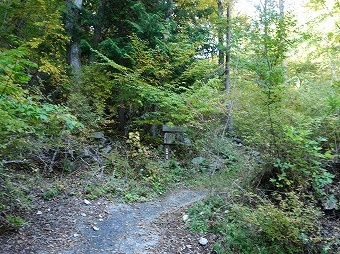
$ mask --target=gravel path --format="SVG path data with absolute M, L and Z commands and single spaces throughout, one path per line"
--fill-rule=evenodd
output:
M 82 253 L 86 254 L 103 253 L 108 253 L 131 254 L 136 253 L 140 254 L 147 253 L 159 253 L 160 248 L 168 249 L 172 246 L 161 247 L 160 243 L 170 244 L 163 237 L 171 238 L 171 234 L 176 234 L 176 232 L 168 232 L 167 228 L 164 224 L 164 219 L 168 218 L 170 227 L 177 223 L 183 223 L 181 215 L 178 211 L 182 208 L 202 199 L 206 196 L 207 191 L 179 190 L 175 190 L 164 199 L 159 201 L 152 201 L 143 203 L 131 204 L 117 204 L 107 206 L 105 218 L 96 216 L 86 216 L 83 212 L 83 216 L 79 216 L 76 231 L 82 239 L 77 245 L 66 249 L 37 251 L 38 254 L 47 254 L 51 253 L 66 254 L 75 254 Z M 163 221 L 163 223 L 154 223 L 158 220 Z M 87 209 L 91 209 L 91 204 L 89 204 Z M 176 214 L 175 218 L 170 216 L 172 214 Z M 191 245 L 184 244 L 186 247 Z M 180 253 L 176 251 L 171 253 Z

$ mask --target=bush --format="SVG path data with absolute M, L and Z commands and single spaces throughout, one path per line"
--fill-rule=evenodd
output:
M 189 228 L 194 231 L 202 233 L 215 234 L 218 240 L 213 244 L 213 248 L 219 253 L 300 253 L 307 250 L 312 251 L 316 249 L 320 241 L 318 236 L 319 227 L 318 220 L 322 214 L 319 210 L 312 205 L 305 205 L 298 197 L 296 193 L 292 192 L 285 197 L 277 197 L 279 205 L 275 205 L 270 202 L 250 193 L 246 195 L 252 203 L 244 204 L 238 200 L 238 202 L 230 202 L 220 196 L 213 196 L 189 209 L 189 215 L 190 221 Z
M 290 126 L 285 128 L 285 133 L 284 142 L 285 146 L 281 154 L 281 158 L 277 158 L 274 164 L 274 170 L 278 173 L 270 180 L 276 188 L 288 190 L 296 189 L 297 187 L 302 186 L 306 189 L 313 188 L 315 197 L 320 198 L 325 198 L 326 194 L 325 189 L 330 183 L 331 185 L 334 175 L 330 173 L 324 168 L 329 160 L 333 157 L 330 151 L 323 151 L 322 144 L 327 141 L 326 139 L 321 137 L 317 138 L 312 138 L 312 131 L 302 129 L 298 130 Z

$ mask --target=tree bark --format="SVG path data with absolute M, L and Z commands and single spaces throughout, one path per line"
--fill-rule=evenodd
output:
M 77 77 L 81 68 L 81 57 L 80 59 L 81 53 L 79 47 L 80 41 L 78 37 L 74 35 L 75 25 L 80 22 L 80 11 L 82 7 L 82 0 L 66 0 L 67 6 L 66 30 L 71 36 L 71 40 L 68 45 L 67 59 L 68 65 L 69 63 L 72 67 L 72 71 Z
M 224 35 L 223 30 L 221 27 L 221 25 L 219 25 L 218 30 L 218 43 L 219 47 L 218 52 L 218 62 L 219 66 L 223 69 L 224 63 L 224 51 L 222 50 L 224 42 Z M 218 0 L 217 2 L 218 6 L 218 14 L 219 18 L 222 18 L 224 14 L 223 15 L 224 10 L 222 2 L 222 0 Z
M 165 14 L 164 18 L 166 22 L 167 25 L 171 24 L 170 23 L 171 17 L 174 11 L 174 6 L 175 8 L 173 1 L 174 0 L 169 0 L 171 1 L 167 1 L 168 5 L 168 7 Z M 170 30 L 167 27 L 166 31 L 163 36 L 163 41 L 166 43 L 168 43 L 169 38 L 171 34 Z
M 231 22 L 231 17 L 230 4 L 228 4 L 227 9 L 227 29 L 226 33 L 227 41 L 226 60 L 225 73 L 225 89 L 227 93 L 230 93 L 230 68 L 231 54 L 230 50 L 231 44 L 231 28 L 230 30 Z
M 74 72 L 74 73 L 78 73 L 79 72 L 81 68 L 80 52 L 79 45 L 79 41 L 77 40 L 73 40 L 75 41 L 71 42 L 69 55 L 70 57 L 70 65 L 71 65 Z
M 222 29 L 221 24 L 218 29 L 218 43 L 220 47 L 219 52 L 219 56 L 218 61 L 219 65 L 223 71 L 224 81 L 224 89 L 226 93 L 230 93 L 231 88 L 230 75 L 231 50 L 231 3 L 229 0 L 226 7 L 226 30 Z M 231 136 L 233 133 L 233 116 L 232 112 L 233 106 L 233 101 L 231 101 L 228 106 L 227 119 L 226 124 L 221 135 L 224 136 L 226 131 L 227 130 Z M 222 0 L 218 0 L 218 13 L 220 18 L 222 18 L 224 14 L 224 10 Z M 226 39 L 226 50 L 222 50 L 224 42 L 224 39 Z M 225 30 L 225 35 L 224 33 Z
M 227 26 L 226 37 L 227 43 L 226 57 L 225 76 L 225 92 L 229 94 L 231 90 L 230 75 L 231 54 L 231 5 L 229 1 L 227 8 Z M 228 130 L 230 134 L 233 134 L 234 130 L 233 125 L 233 115 L 232 111 L 233 107 L 233 101 L 231 101 L 228 106 Z
M 99 4 L 98 11 L 96 15 L 93 27 L 94 28 L 92 41 L 93 45 L 93 46 L 96 50 L 98 46 L 101 39 L 102 33 L 102 20 L 104 15 L 104 11 L 105 5 L 106 5 L 105 0 L 100 0 L 98 4 Z M 89 63 L 91 63 L 95 61 L 96 59 L 96 55 L 94 52 L 90 52 L 89 57 Z
M 284 25 L 285 14 L 284 9 L 284 0 L 279 0 L 279 11 L 281 26 L 283 26 L 279 29 L 282 29 L 282 35 L 281 42 L 279 43 L 284 44 L 285 42 L 283 37 L 285 33 L 284 28 L 285 30 Z M 285 83 L 287 79 L 287 75 L 286 70 L 288 66 L 287 61 L 284 56 L 284 58 L 282 61 L 282 66 L 284 70 L 284 81 Z M 283 54 L 285 57 L 285 52 L 282 52 Z M 281 46 L 284 48 L 284 47 L 282 44 Z

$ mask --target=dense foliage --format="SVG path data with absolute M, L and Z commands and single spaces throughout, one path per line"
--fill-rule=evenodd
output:
M 200 206 L 212 216 L 202 217 L 193 209 L 192 214 L 198 220 L 190 228 L 205 232 L 222 233 L 215 249 L 223 253 L 290 253 L 314 250 L 321 245 L 319 231 L 310 225 L 315 218 L 322 218 L 322 211 L 339 213 L 339 129 L 340 99 L 338 50 L 340 39 L 337 26 L 340 10 L 336 1 L 327 1 L 328 9 L 323 1 L 312 1 L 300 11 L 308 11 L 313 19 L 303 23 L 291 12 L 284 11 L 283 1 L 263 0 L 253 15 L 235 13 L 228 20 L 224 16 L 227 5 L 234 6 L 234 1 L 223 1 L 224 13 L 218 6 L 218 1 L 206 0 L 185 1 L 139 0 L 120 1 L 112 0 L 82 0 L 80 6 L 71 1 L 5 0 L 0 3 L 0 191 L 0 210 L 7 221 L 14 225 L 25 225 L 16 215 L 17 210 L 30 207 L 30 184 L 24 181 L 25 175 L 39 178 L 66 175 L 81 169 L 85 176 L 98 174 L 106 176 L 98 182 L 94 180 L 86 181 L 81 193 L 91 199 L 122 196 L 126 202 L 149 198 L 149 193 L 163 193 L 169 183 L 187 179 L 195 172 L 212 175 L 208 163 L 221 160 L 227 173 L 220 188 L 221 193 L 228 186 L 227 182 L 249 171 L 243 182 L 243 199 L 237 199 L 237 204 L 227 205 L 225 198 L 215 197 Z M 167 165 L 162 162 L 162 140 L 161 126 L 166 125 L 184 125 L 192 141 L 191 153 L 182 153 L 187 147 L 179 146 L 173 150 L 175 159 Z M 225 74 L 218 62 L 219 52 L 231 54 L 230 92 L 224 91 Z M 41 195 L 48 201 L 66 190 L 55 183 Z M 241 147 L 252 159 L 229 151 Z M 220 34 L 230 31 L 231 41 L 223 41 Z M 199 163 L 192 163 L 191 159 L 201 156 L 207 159 Z M 240 159 L 251 160 L 252 166 L 240 163 Z M 213 209 L 231 211 L 222 216 Z M 258 252 L 248 249 L 256 243 Z M 245 195 L 248 189 L 258 193 Z M 212 220 L 218 221 L 216 225 L 209 227 Z M 254 199 L 254 204 L 247 204 L 248 199 Z M 240 146 L 232 146 L 232 140 Z

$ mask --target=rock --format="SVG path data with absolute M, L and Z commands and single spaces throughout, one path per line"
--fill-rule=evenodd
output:
M 330 210 L 337 209 L 337 201 L 335 200 L 327 200 L 323 205 L 325 210 Z
M 185 216 L 184 214 L 182 218 L 183 220 L 185 222 L 189 219 L 189 215 L 185 214 Z
M 208 244 L 208 240 L 206 238 L 202 237 L 199 239 L 199 243 L 204 246 L 204 245 Z
M 112 150 L 112 146 L 109 145 L 105 147 L 103 152 L 107 154 L 108 153 Z
M 104 138 L 104 134 L 101 132 L 96 132 L 92 133 L 91 137 L 97 139 L 103 139 Z
M 37 211 L 36 215 L 37 214 L 38 215 L 42 215 L 42 211 Z
M 85 157 L 89 157 L 93 155 L 93 154 L 89 149 L 85 149 L 84 148 L 83 153 Z
M 84 202 L 86 205 L 90 205 L 91 203 L 91 202 L 85 199 Z
M 203 164 L 203 163 L 205 160 L 205 158 L 201 157 L 196 157 L 194 158 L 193 158 L 191 162 L 194 164 L 199 165 L 199 164 Z
M 223 164 L 223 163 L 216 161 L 214 162 L 210 164 L 209 163 L 209 168 L 212 170 L 220 170 L 222 168 Z
M 251 150 L 250 152 L 249 150 L 249 154 L 253 156 L 259 156 L 260 154 L 261 153 L 255 150 Z
M 191 146 L 191 144 L 192 146 L 191 141 L 188 136 L 184 133 L 183 141 L 183 145 L 187 146 Z
M 241 144 L 241 147 L 243 145 L 243 141 L 240 137 L 236 137 L 233 139 L 233 143 L 234 142 L 237 144 Z

